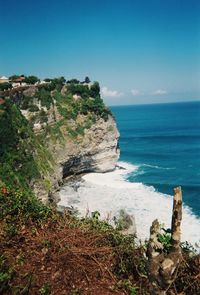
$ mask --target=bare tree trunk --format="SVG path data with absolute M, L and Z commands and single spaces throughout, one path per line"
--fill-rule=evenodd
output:
M 171 247 L 169 252 L 165 253 L 163 244 L 159 241 L 158 236 L 161 232 L 160 226 L 158 220 L 153 221 L 152 225 L 150 229 L 150 237 L 147 250 L 148 264 L 148 273 L 149 279 L 151 283 L 151 294 L 160 295 L 165 295 L 168 289 L 174 281 L 176 277 L 177 269 L 182 259 L 181 249 L 180 244 L 180 239 L 181 235 L 180 228 L 182 217 L 182 195 L 181 188 L 179 187 L 174 189 L 173 210 L 172 214 L 171 231 Z
M 181 234 L 180 225 L 181 227 L 182 213 L 182 194 L 181 187 L 178 187 L 174 189 L 175 195 L 174 193 L 173 206 L 172 221 L 171 225 L 172 241 L 172 246 L 173 250 L 177 251 L 181 251 L 180 244 Z

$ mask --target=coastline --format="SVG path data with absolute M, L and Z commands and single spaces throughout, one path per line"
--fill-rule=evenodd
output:
M 135 216 L 138 239 L 144 241 L 149 238 L 149 229 L 153 220 L 158 218 L 159 222 L 167 228 L 170 227 L 172 206 L 172 196 L 163 194 L 157 191 L 152 187 L 145 186 L 143 183 L 133 183 L 125 180 L 129 173 L 137 170 L 137 166 L 124 162 L 118 162 L 118 166 L 114 171 L 105 173 L 90 173 L 82 175 L 80 181 L 63 186 L 60 192 L 60 201 L 57 206 L 71 207 L 80 214 L 83 218 L 88 212 L 99 211 L 101 215 L 101 219 L 109 219 L 110 224 L 114 225 L 113 218 L 118 215 L 120 209 L 124 209 L 127 213 Z M 184 205 L 183 210 L 182 235 L 182 242 L 188 241 L 200 251 L 200 249 L 197 244 L 199 244 L 199 238 L 198 231 L 200 227 L 200 219 L 196 217 L 188 207 Z

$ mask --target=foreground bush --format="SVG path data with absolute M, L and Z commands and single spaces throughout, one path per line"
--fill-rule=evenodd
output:
M 33 196 L 19 190 L 11 190 L 1 185 L 0 195 L 0 294 L 95 294 L 99 295 L 112 294 L 149 294 L 149 282 L 147 276 L 147 263 L 145 246 L 137 244 L 134 236 L 125 236 L 104 221 L 99 221 L 99 212 L 93 212 L 90 217 L 79 219 L 66 212 L 61 214 L 45 206 Z M 179 293 L 191 295 L 199 294 L 200 279 L 199 274 L 200 257 L 183 252 L 184 259 L 179 268 L 175 282 L 169 289 L 166 294 L 175 294 Z

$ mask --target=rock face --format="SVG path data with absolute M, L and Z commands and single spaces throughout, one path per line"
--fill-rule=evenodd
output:
M 117 229 L 121 231 L 123 234 L 128 235 L 136 235 L 136 224 L 134 215 L 131 215 L 127 213 L 124 209 L 120 209 L 122 210 L 119 210 L 118 215 L 114 217 L 114 221 Z
M 91 128 L 86 130 L 84 136 L 80 142 L 75 142 L 66 137 L 66 142 L 63 144 L 56 144 L 49 147 L 51 150 L 55 160 L 54 171 L 51 175 L 51 183 L 53 183 L 53 195 L 58 188 L 58 184 L 61 183 L 64 178 L 86 172 L 102 172 L 102 173 L 114 170 L 119 157 L 120 153 L 118 145 L 119 133 L 114 119 L 110 114 L 107 121 L 100 119 L 94 124 L 93 124 Z M 41 188 L 40 190 L 38 186 L 39 185 L 35 185 L 35 189 L 37 192 L 38 188 L 40 192 L 39 196 L 43 195 L 42 199 L 46 203 L 46 193 L 42 194 Z
M 112 116 L 109 116 L 109 118 L 106 122 L 102 119 L 98 120 L 91 128 L 86 131 L 82 142 L 77 145 L 70 143 L 66 148 L 60 155 L 59 163 L 62 167 L 62 176 L 66 177 L 70 175 L 85 172 L 107 172 L 115 169 L 116 163 L 119 157 L 119 152 L 118 143 L 119 133 L 117 129 L 116 124 Z

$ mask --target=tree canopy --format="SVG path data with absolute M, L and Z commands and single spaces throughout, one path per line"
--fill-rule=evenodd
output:
M 24 82 L 28 84 L 32 84 L 32 85 L 41 80 L 37 77 L 32 75 L 33 76 L 29 76 L 25 77 Z
M 90 78 L 87 76 L 86 75 L 84 82 L 88 84 L 91 82 Z

